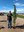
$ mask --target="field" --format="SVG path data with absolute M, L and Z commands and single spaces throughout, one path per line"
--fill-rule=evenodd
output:
M 21 15 L 17 14 L 17 17 L 24 18 L 24 15 Z
M 24 29 L 21 29 L 21 28 L 16 28 L 16 29 L 13 29 L 13 28 L 10 29 L 7 28 L 8 27 L 8 21 L 6 20 L 6 18 L 4 18 L 6 20 L 6 22 L 0 22 L 0 26 L 4 26 L 5 28 L 4 29 L 0 29 L 0 32 L 24 32 Z M 20 25 L 24 25 L 24 18 L 22 18 L 21 17 L 19 18 L 18 16 L 16 20 L 16 23 L 15 26 L 20 26 Z M 12 21 L 12 25 L 13 25 L 13 21 Z M 1 20 L 4 20 L 0 18 Z M 0 16 L 1 17 L 1 16 Z M 3 18 L 3 17 L 2 18 Z M 13 20 L 13 19 L 12 19 Z

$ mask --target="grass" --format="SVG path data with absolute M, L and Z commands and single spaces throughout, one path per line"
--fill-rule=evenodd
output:
M 17 13 L 17 17 L 24 18 L 24 16 L 22 15 L 18 15 Z

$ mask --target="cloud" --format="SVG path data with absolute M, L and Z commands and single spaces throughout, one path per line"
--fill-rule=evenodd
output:
M 8 9 L 10 8 L 6 9 L 8 8 L 4 6 L 2 9 L 1 11 L 0 9 L 0 12 L 9 12 L 9 11 L 13 12 L 14 9 Z
M 9 11 L 13 12 L 14 10 L 13 9 L 9 10 L 8 10 L 2 9 L 4 10 L 0 10 L 0 12 L 9 12 Z
M 24 13 L 24 8 L 16 8 L 17 11 L 15 12 L 20 13 Z M 8 14 L 9 11 L 13 12 L 15 10 L 12 9 L 10 10 L 0 10 L 0 12 L 7 12 Z
M 17 1 L 19 0 L 15 0 Z
M 4 9 L 1 10 L 0 11 L 1 12 L 9 12 L 9 11 L 13 12 L 15 10 L 13 9 L 9 9 L 11 10 L 7 9 L 6 11 L 5 7 L 6 8 L 5 6 Z M 18 13 L 22 13 L 23 12 L 24 14 L 24 8 L 16 8 L 17 12 Z M 16 4 L 19 5 L 21 4 Z
M 0 12 L 9 12 L 9 10 L 0 10 Z
M 15 3 L 16 6 L 24 6 L 24 4 L 20 3 Z
M 19 3 L 15 3 L 15 5 L 19 6 L 20 4 Z
M 2 9 L 5 10 L 8 8 L 4 6 Z
M 5 8 L 7 7 L 2 7 Z
M 17 8 L 17 13 L 24 13 L 24 8 Z
M 17 8 L 17 11 L 24 11 L 24 8 Z
M 17 11 L 24 11 L 24 8 L 17 8 Z

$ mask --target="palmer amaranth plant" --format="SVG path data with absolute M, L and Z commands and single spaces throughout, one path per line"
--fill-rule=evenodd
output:
M 14 25 L 13 25 L 15 28 L 15 24 L 16 20 L 15 22 L 16 18 L 16 6 L 14 4 L 14 8 L 13 17 L 13 21 Z

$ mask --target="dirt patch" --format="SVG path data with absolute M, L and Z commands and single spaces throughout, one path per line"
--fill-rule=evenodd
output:
M 24 32 L 24 29 L 17 28 L 15 29 L 11 28 L 13 29 L 8 29 L 7 27 L 8 23 L 7 25 L 8 22 L 0 22 L 0 26 L 4 26 L 5 28 L 0 30 L 0 31 L 5 32 Z M 16 24 L 16 26 L 20 25 L 24 25 L 24 19 L 20 18 L 17 17 L 16 22 L 15 26 Z M 12 20 L 12 24 L 13 26 L 13 22 Z

